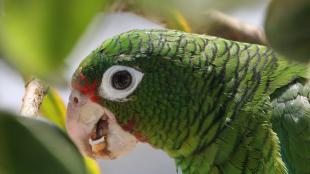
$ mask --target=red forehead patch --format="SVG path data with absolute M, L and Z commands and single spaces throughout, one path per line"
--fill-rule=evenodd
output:
M 85 75 L 84 75 L 81 71 L 74 82 L 72 82 L 72 87 L 77 90 L 83 94 L 87 96 L 89 96 L 90 99 L 95 102 L 99 100 L 99 96 L 97 96 L 97 88 L 98 84 L 96 80 L 95 80 L 92 82 L 89 81 Z

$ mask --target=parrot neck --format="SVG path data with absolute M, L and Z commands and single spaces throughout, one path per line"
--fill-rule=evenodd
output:
M 170 139 L 164 143 L 158 143 L 158 138 L 156 143 L 150 138 L 148 142 L 152 145 L 165 151 L 170 157 L 174 158 L 177 166 L 181 168 L 183 174 L 210 173 L 219 173 L 219 171 L 226 171 L 222 173 L 241 173 L 244 168 L 250 168 L 246 170 L 260 170 L 259 167 L 263 163 L 267 166 L 276 167 L 282 167 L 284 172 L 285 168 L 281 159 L 279 141 L 276 135 L 272 130 L 271 126 L 266 124 L 262 120 L 258 121 L 250 118 L 245 115 L 242 115 L 233 122 L 226 122 L 224 127 L 218 126 L 203 135 L 200 134 L 192 135 L 186 138 L 183 143 L 178 144 L 174 143 L 179 141 L 179 137 Z M 178 132 L 181 137 L 184 132 Z M 256 164 L 253 166 L 246 166 L 251 164 Z
M 260 106 L 260 103 L 256 103 L 256 109 L 252 106 L 245 106 L 244 111 L 240 111 L 232 121 L 228 117 L 224 117 L 220 120 L 215 119 L 224 111 L 220 109 L 211 113 L 200 113 L 200 116 L 204 116 L 205 120 L 199 120 L 193 121 L 189 115 L 186 114 L 177 116 L 184 121 L 170 121 L 169 119 L 162 122 L 159 121 L 152 126 L 145 126 L 151 124 L 144 122 L 139 123 L 131 121 L 123 127 L 133 133 L 140 141 L 148 143 L 155 148 L 161 149 L 166 152 L 169 156 L 175 159 L 177 166 L 181 168 L 183 174 L 206 173 L 215 173 L 222 170 L 228 173 L 241 172 L 245 163 L 258 164 L 253 167 L 253 170 L 263 163 L 270 166 L 277 165 L 282 166 L 279 150 L 278 140 L 276 136 L 273 132 L 270 125 L 267 125 L 269 112 L 261 112 L 261 116 L 253 118 L 253 112 L 257 113 L 261 110 L 270 110 L 269 106 Z M 171 120 L 176 118 L 171 114 Z M 162 124 L 159 129 L 158 124 Z M 262 103 L 266 103 L 262 99 Z

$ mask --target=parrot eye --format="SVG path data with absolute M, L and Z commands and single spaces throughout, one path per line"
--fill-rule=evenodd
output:
M 119 71 L 113 74 L 111 81 L 112 85 L 112 87 L 118 90 L 121 90 L 125 89 L 131 85 L 132 81 L 132 77 L 130 73 L 126 70 L 121 70 L 123 71 Z
M 143 75 L 141 72 L 133 68 L 124 66 L 116 65 L 109 68 L 105 71 L 103 75 L 102 80 L 99 91 L 99 93 L 103 98 L 114 101 L 125 101 L 127 96 L 129 96 L 136 88 L 142 79 Z

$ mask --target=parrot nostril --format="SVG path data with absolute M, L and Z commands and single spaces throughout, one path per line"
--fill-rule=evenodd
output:
M 77 97 L 74 97 L 73 102 L 76 104 L 78 104 L 79 101 Z

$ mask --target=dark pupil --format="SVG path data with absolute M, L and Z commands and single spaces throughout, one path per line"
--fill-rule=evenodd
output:
M 119 71 L 113 74 L 112 79 L 112 84 L 113 88 L 120 90 L 125 89 L 130 86 L 130 85 L 132 81 L 132 79 L 131 75 L 128 71 L 124 70 L 121 70 L 123 71 Z

